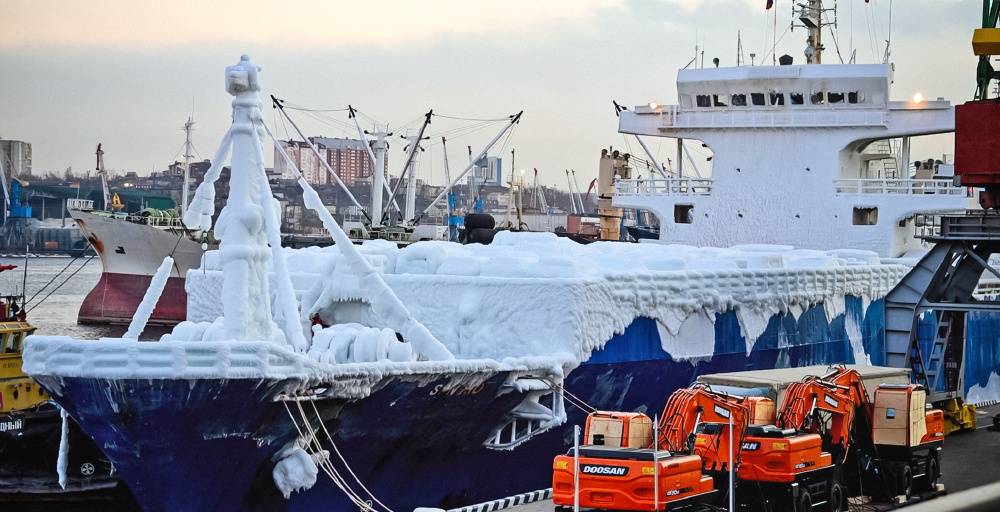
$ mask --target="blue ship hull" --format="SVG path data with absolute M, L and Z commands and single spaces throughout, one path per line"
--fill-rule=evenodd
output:
M 62 378 L 60 383 L 42 377 L 41 382 L 103 448 L 145 511 L 202 510 L 260 510 L 277 511 L 350 510 L 356 508 L 333 482 L 321 472 L 315 487 L 285 500 L 273 484 L 271 456 L 299 434 L 284 402 L 273 400 L 290 383 L 281 381 L 215 380 L 118 380 Z M 495 450 L 483 446 L 523 397 L 517 393 L 498 394 L 506 374 L 496 374 L 475 392 L 444 394 L 437 392 L 450 381 L 446 378 L 421 383 L 392 379 L 361 400 L 319 400 L 305 404 L 314 426 L 313 403 L 348 466 L 374 496 L 390 508 L 400 511 L 422 506 L 454 508 L 551 486 L 551 459 L 571 447 L 573 425 L 582 424 L 587 412 L 567 404 L 567 423 L 537 435 L 513 450 Z M 714 356 L 699 362 L 677 361 L 662 350 L 655 320 L 639 318 L 565 378 L 565 389 L 594 408 L 614 410 L 643 410 L 658 415 L 671 391 L 689 384 L 702 374 L 793 366 L 857 362 L 845 326 L 846 315 L 853 315 L 861 329 L 863 349 L 873 364 L 884 364 L 883 305 L 875 300 L 864 312 L 862 299 L 848 297 L 846 312 L 828 324 L 823 307 L 812 307 L 797 318 L 784 314 L 774 316 L 748 355 L 735 312 L 716 315 Z M 997 369 L 994 357 L 969 374 L 970 383 Z M 347 476 L 343 463 L 334 456 L 334 464 Z M 350 484 L 359 492 L 361 488 L 347 475 Z

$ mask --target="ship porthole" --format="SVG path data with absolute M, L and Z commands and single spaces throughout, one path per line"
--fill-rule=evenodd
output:
M 18 398 L 19 394 L 18 388 L 17 390 L 16 387 L 13 391 L 12 395 L 15 400 Z

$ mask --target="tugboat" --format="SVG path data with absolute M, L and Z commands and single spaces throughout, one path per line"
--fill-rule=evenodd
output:
M 51 399 L 47 392 L 22 371 L 22 349 L 24 339 L 37 330 L 26 319 L 23 295 L 0 295 L 0 503 L 15 501 L 21 503 L 47 501 L 57 496 L 61 499 L 71 496 L 91 500 L 95 490 L 106 495 L 118 485 L 119 481 L 110 462 L 77 424 L 68 418 L 64 427 L 61 407 Z M 57 468 L 60 449 L 65 434 L 67 454 L 63 476 Z M 0 265 L 0 272 L 15 269 L 16 265 Z

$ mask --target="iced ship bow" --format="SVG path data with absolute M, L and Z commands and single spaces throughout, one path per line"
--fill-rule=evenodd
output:
M 246 56 L 226 70 L 226 89 L 233 97 L 233 124 L 185 217 L 186 225 L 208 229 L 213 207 L 212 184 L 232 144 L 230 196 L 216 227 L 223 241 L 218 256 L 222 271 L 223 316 L 212 322 L 183 322 L 157 343 L 125 339 L 75 340 L 64 337 L 34 337 L 27 343 L 24 366 L 101 446 L 145 510 L 280 510 L 343 509 L 350 503 L 372 502 L 383 509 L 454 503 L 477 499 L 471 495 L 452 496 L 437 474 L 419 470 L 428 466 L 447 471 L 456 451 L 514 444 L 525 437 L 523 428 L 539 432 L 563 420 L 562 406 L 553 392 L 551 404 L 541 405 L 538 398 L 557 383 L 564 369 L 557 360 L 541 358 L 530 360 L 455 360 L 451 352 L 411 315 L 364 256 L 355 249 L 302 179 L 306 203 L 319 213 L 364 292 L 362 299 L 382 325 L 352 326 L 351 362 L 333 364 L 310 357 L 311 343 L 337 335 L 344 340 L 344 330 L 305 332 L 308 317 L 299 312 L 278 238 L 276 210 L 264 176 L 258 69 Z M 456 488 L 473 488 L 481 482 L 455 482 Z

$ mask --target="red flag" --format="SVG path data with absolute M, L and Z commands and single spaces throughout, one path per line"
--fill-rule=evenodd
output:
M 766 7 L 768 10 L 772 8 L 774 3 L 773 0 L 767 0 Z M 866 1 L 867 3 L 867 0 Z

